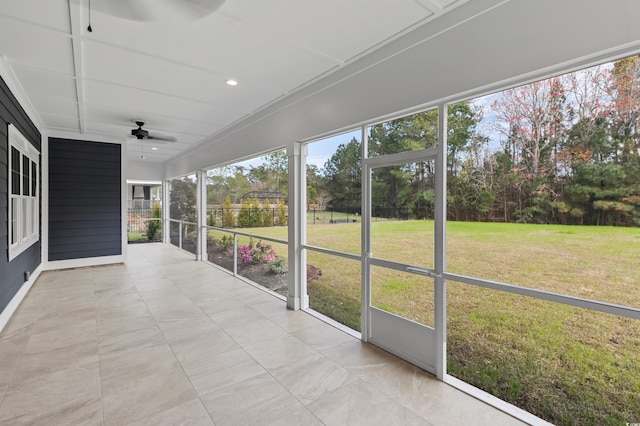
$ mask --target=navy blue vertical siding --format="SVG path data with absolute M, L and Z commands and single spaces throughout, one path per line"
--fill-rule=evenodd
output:
M 49 138 L 49 261 L 118 255 L 122 255 L 121 170 L 121 146 L 116 144 Z
M 5 308 L 24 283 L 24 272 L 32 273 L 41 263 L 41 246 L 40 242 L 35 243 L 10 262 L 8 250 L 8 158 L 8 125 L 13 124 L 39 152 L 41 148 L 41 135 L 11 92 L 2 78 L 0 78 L 0 313 Z

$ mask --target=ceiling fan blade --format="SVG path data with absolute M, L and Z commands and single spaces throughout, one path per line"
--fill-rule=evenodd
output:
M 175 13 L 180 15 L 189 20 L 198 20 L 210 15 L 222 6 L 225 0 L 165 0 L 165 3 L 168 4 Z
M 152 140 L 163 142 L 175 142 L 178 140 L 174 137 L 168 136 L 152 136 L 150 135 L 145 139 Z
M 91 9 L 111 16 L 132 21 L 148 22 L 153 21 L 156 17 L 154 11 L 154 2 L 151 0 L 93 0 L 91 4 Z

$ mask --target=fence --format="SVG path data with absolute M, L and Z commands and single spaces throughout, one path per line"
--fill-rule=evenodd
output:
M 207 208 L 207 226 L 223 228 L 249 228 L 279 226 L 286 226 L 288 222 L 288 208 L 228 208 Z M 331 210 L 321 209 L 307 209 L 307 224 L 329 224 L 352 223 L 361 222 L 360 209 L 356 207 L 351 207 Z M 128 234 L 146 234 L 149 221 L 160 219 L 153 217 L 153 208 L 128 208 Z M 386 220 L 410 220 L 410 212 L 408 208 L 391 208 L 372 206 L 373 221 Z
M 360 222 L 361 218 L 360 207 L 345 207 L 343 208 L 337 208 L 329 210 L 323 209 L 307 209 L 307 224 L 332 224 Z M 409 220 L 411 217 L 409 208 L 396 208 L 372 206 L 372 221 L 391 220 Z
M 207 226 L 226 228 L 246 228 L 284 226 L 288 225 L 288 209 L 279 207 L 273 208 L 245 208 L 237 207 L 229 208 L 216 207 L 207 209 Z M 330 224 L 361 222 L 360 207 L 349 206 L 331 209 L 307 209 L 307 224 Z M 409 220 L 411 216 L 410 209 L 405 207 L 397 208 L 372 206 L 373 220 Z
M 161 218 L 154 218 L 153 215 L 154 208 L 128 208 L 127 226 L 128 240 L 139 240 L 142 234 L 148 237 L 149 225 L 151 221 L 161 221 Z M 157 240 L 161 237 L 161 223 L 155 228 L 154 233 L 150 239 Z
M 246 208 L 237 207 L 229 208 L 216 207 L 207 209 L 207 226 L 226 228 L 235 228 L 285 226 L 288 224 L 288 209 L 280 207 L 270 208 L 254 208 L 256 207 Z

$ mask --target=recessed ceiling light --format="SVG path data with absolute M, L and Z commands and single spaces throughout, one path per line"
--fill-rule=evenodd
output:
M 158 149 L 159 148 L 155 147 L 150 148 L 155 151 L 158 150 Z
M 227 84 L 231 86 L 237 86 L 238 84 L 239 83 L 235 80 L 233 79 L 229 79 L 226 81 L 226 85 Z

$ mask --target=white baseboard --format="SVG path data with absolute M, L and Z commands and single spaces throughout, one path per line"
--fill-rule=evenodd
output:
M 109 256 L 86 258 L 55 261 L 49 261 L 44 264 L 43 270 L 47 271 L 51 270 L 55 270 L 75 268 L 106 265 L 113 264 L 124 263 L 127 257 L 123 255 L 116 255 L 114 256 Z
M 18 308 L 41 273 L 43 269 L 41 264 L 30 274 L 30 279 L 23 284 L 18 291 L 0 314 L 0 333 L 2 331 Z
M 524 410 L 517 407 L 467 383 L 452 376 L 446 374 L 444 382 L 465 393 L 471 396 L 490 405 L 499 410 L 527 424 L 534 426 L 552 426 L 554 425 Z

